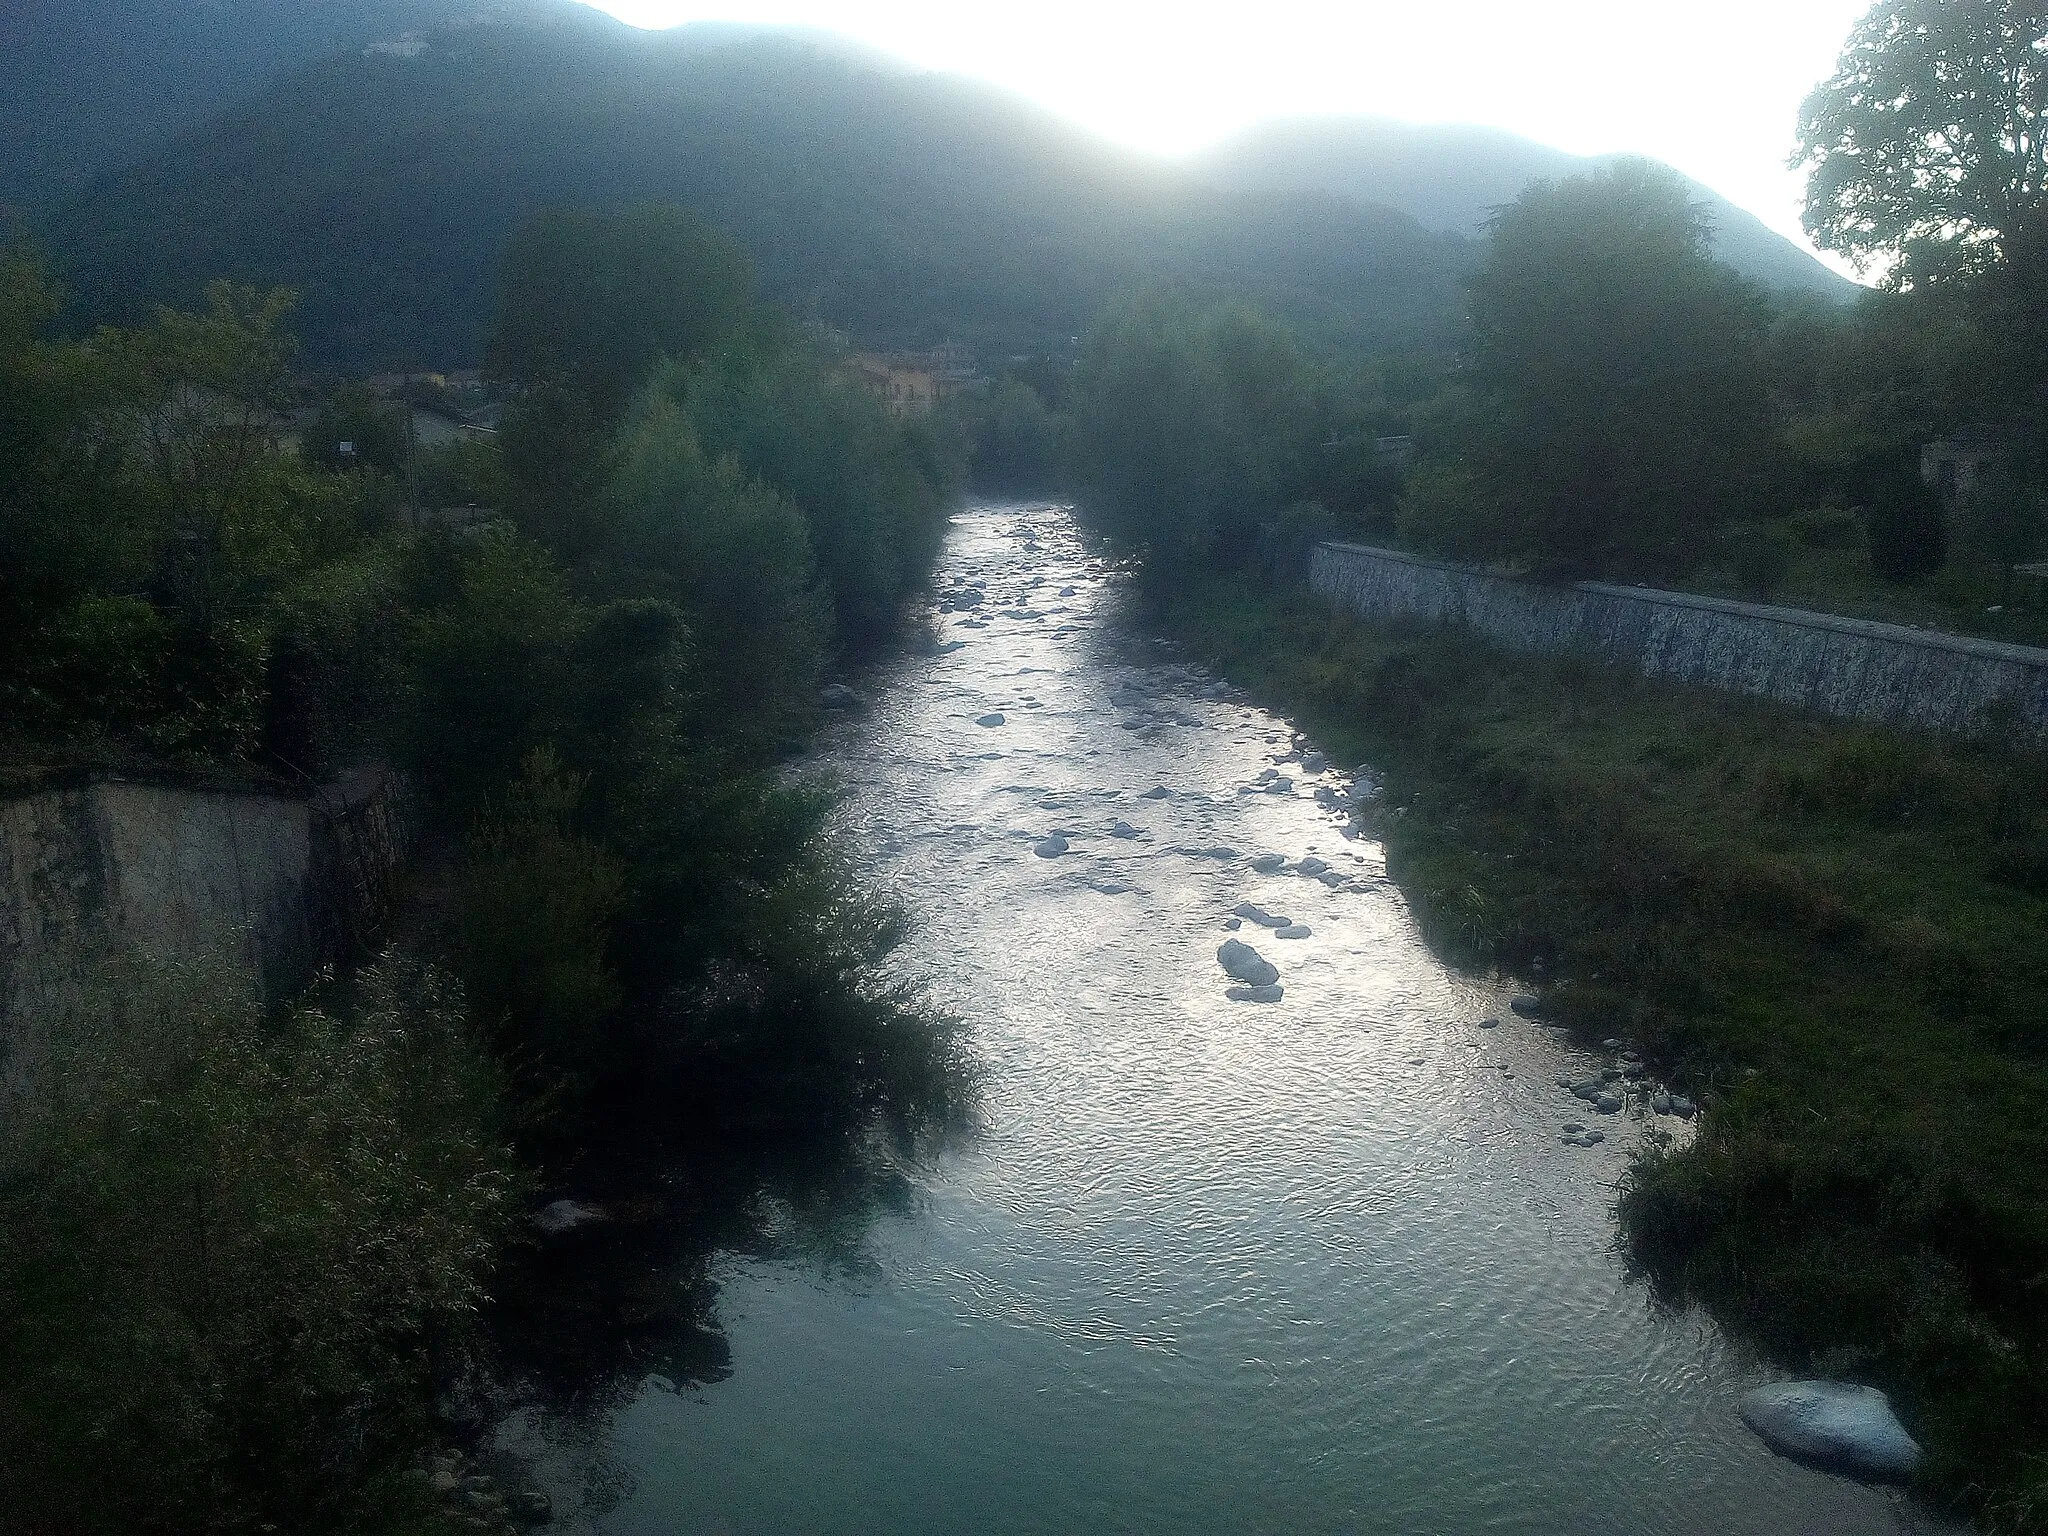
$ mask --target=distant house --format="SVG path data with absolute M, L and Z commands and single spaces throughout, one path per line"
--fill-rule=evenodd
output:
M 1981 424 L 1973 424 L 1959 429 L 1946 437 L 1929 442 L 1921 449 L 1920 470 L 1923 481 L 1937 490 L 1951 508 L 1972 490 L 1986 473 L 2006 458 L 2006 446 L 1994 428 Z
M 882 401 L 894 416 L 912 416 L 927 414 L 950 392 L 947 379 L 922 359 L 886 356 L 862 352 L 849 360 L 852 377 Z

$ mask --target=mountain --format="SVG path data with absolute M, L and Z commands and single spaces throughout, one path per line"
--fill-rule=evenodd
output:
M 1064 344 L 1116 288 L 1158 277 L 1251 296 L 1338 344 L 1434 340 L 1454 323 L 1471 242 L 1425 229 L 1407 215 L 1311 191 L 1228 191 L 1107 144 L 996 89 L 908 69 L 814 37 L 723 28 L 641 33 L 573 5 L 574 18 L 443 29 L 394 48 L 352 48 L 299 69 L 58 203 L 38 224 L 88 318 L 130 318 L 155 301 L 188 302 L 215 275 L 297 287 L 309 361 L 347 369 L 474 362 L 491 311 L 495 266 L 509 232 L 536 208 L 670 201 L 699 210 L 750 246 L 770 296 L 870 343 L 914 345 L 951 337 L 1014 352 Z
M 453 26 L 536 16 L 562 7 L 565 0 L 8 0 L 0 9 L 0 208 L 33 209 L 84 183 L 93 173 L 133 161 L 162 146 L 175 132 L 295 67 L 339 51 L 375 45 L 403 46 L 406 35 Z
M 1433 230 L 1478 236 L 1495 207 L 1514 201 L 1531 180 L 1582 175 L 1617 157 L 1578 157 L 1491 127 L 1413 125 L 1384 118 L 1293 119 L 1260 125 L 1195 157 L 1189 169 L 1214 185 L 1241 190 L 1314 190 L 1399 209 Z M 1706 186 L 1687 180 L 1713 221 L 1715 255 L 1750 278 L 1772 288 L 1808 291 L 1836 299 L 1851 296 L 1857 288 L 1806 252 Z

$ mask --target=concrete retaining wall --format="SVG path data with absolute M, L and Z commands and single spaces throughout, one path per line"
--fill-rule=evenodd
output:
M 1960 732 L 2004 728 L 2037 740 L 2048 739 L 2048 651 L 1812 612 L 1590 582 L 1552 588 L 1392 551 L 1351 544 L 1323 543 L 1311 555 L 1309 584 L 1322 595 L 1366 617 L 1419 619 L 1469 627 L 1510 648 L 1546 652 L 1582 651 L 1653 676 L 1755 695 L 1816 713 L 1918 729 Z
M 0 1067 L 13 1080 L 31 1068 L 42 1026 L 60 1015 L 111 954 L 129 952 L 221 962 L 263 998 L 279 998 L 305 985 L 319 967 L 365 943 L 387 900 L 408 840 L 404 796 L 390 776 L 371 772 L 313 794 L 296 795 L 100 780 L 0 800 Z

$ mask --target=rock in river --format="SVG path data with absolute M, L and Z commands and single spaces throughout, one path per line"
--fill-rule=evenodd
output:
M 1291 926 L 1291 918 L 1269 913 L 1253 903 L 1245 902 L 1233 909 L 1235 916 L 1275 930 Z
M 1531 1019 L 1543 1019 L 1547 1012 L 1543 1003 L 1539 998 L 1529 995 L 1518 995 L 1511 998 L 1509 1007 L 1519 1016 Z
M 997 727 L 1006 724 L 1006 716 L 999 712 L 992 712 L 977 717 L 975 724 L 985 727 Z
M 1292 940 L 1305 939 L 1312 936 L 1312 931 L 1308 926 L 1299 924 L 1292 924 L 1276 929 L 1275 938 Z
M 1143 793 L 1141 797 L 1148 800 L 1161 800 L 1171 797 L 1172 791 L 1163 785 Z
M 1069 851 L 1069 843 L 1065 837 L 1055 834 L 1034 844 L 1033 851 L 1038 857 L 1046 859 L 1057 858 Z
M 1803 1462 L 1881 1480 L 1906 1481 L 1920 1462 L 1921 1449 L 1895 1417 L 1886 1394 L 1877 1388 L 1825 1381 L 1796 1381 L 1763 1386 L 1745 1394 L 1740 1403 L 1741 1418 L 1776 1452 Z
M 1255 987 L 1267 986 L 1277 982 L 1279 977 L 1278 968 L 1265 959 L 1251 946 L 1235 939 L 1225 940 L 1217 952 L 1218 963 L 1233 979 Z
M 1286 857 L 1278 853 L 1268 853 L 1259 856 L 1252 861 L 1251 867 L 1255 872 L 1263 874 L 1274 874 L 1283 869 L 1287 862 Z
M 1114 838 L 1128 840 L 1139 836 L 1139 829 L 1123 820 L 1118 819 L 1114 823 L 1109 835 Z
M 820 702 L 825 709 L 839 711 L 851 710 L 859 707 L 862 701 L 859 694 L 846 684 L 833 683 L 821 689 Z

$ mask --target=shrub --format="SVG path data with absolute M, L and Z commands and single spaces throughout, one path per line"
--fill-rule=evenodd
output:
M 1937 494 L 1913 475 L 1901 473 L 1884 478 L 1874 491 L 1868 512 L 1867 537 L 1872 568 L 1885 580 L 1898 584 L 1919 582 L 1939 571 L 1946 560 L 1948 539 L 1945 511 Z
M 16 1530 L 100 1531 L 361 1528 L 364 1501 L 425 1411 L 422 1355 L 465 1325 L 499 1238 L 513 1176 L 491 1133 L 496 1075 L 469 1042 L 460 996 L 442 976 L 387 961 L 368 971 L 348 1017 L 303 1006 L 269 1027 L 237 979 L 192 965 L 115 965 L 92 986 L 0 1123 L 0 1286 L 9 1326 L 0 1331 L 0 1508 Z
M 1796 550 L 1794 536 L 1788 529 L 1769 525 L 1749 525 L 1736 530 L 1733 542 L 1733 565 L 1736 578 L 1743 591 L 1761 600 L 1766 600 L 1782 585 L 1792 566 Z
M 830 620 L 815 574 L 807 519 L 790 500 L 744 473 L 733 458 L 709 461 L 687 416 L 669 395 L 653 391 L 642 400 L 623 436 L 610 494 L 620 532 L 611 554 L 619 567 L 615 580 L 675 602 L 692 630 L 695 680 L 702 717 L 742 750 L 779 746 L 811 711 Z
M 1852 511 L 1843 507 L 1817 507 L 1797 513 L 1787 521 L 1794 536 L 1806 547 L 1819 550 L 1853 550 L 1864 544 L 1863 524 Z
M 531 1099 L 572 1098 L 604 1062 L 603 1027 L 622 996 L 608 957 L 612 925 L 623 905 L 627 866 L 616 855 L 574 832 L 573 819 L 588 779 L 564 770 L 552 747 L 543 747 L 528 755 L 520 778 L 478 816 L 462 884 L 462 938 L 467 976 L 480 1016 L 489 1024 Z

